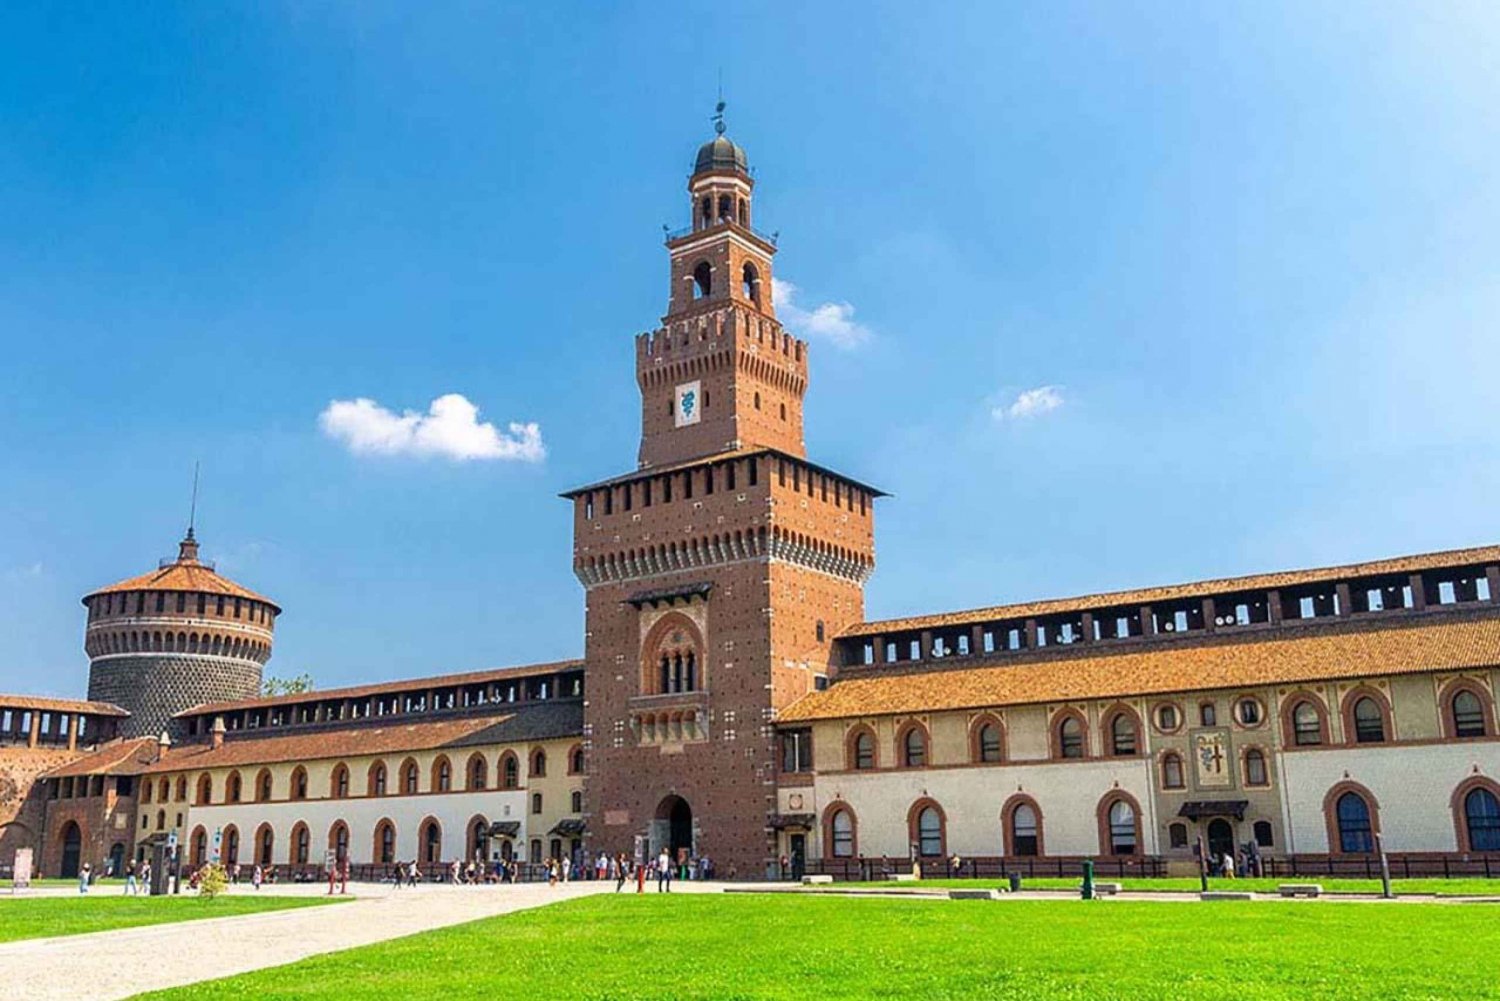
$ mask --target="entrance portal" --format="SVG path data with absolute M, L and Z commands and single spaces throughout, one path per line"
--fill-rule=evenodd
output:
M 1208 849 L 1211 855 L 1233 855 L 1236 849 L 1233 828 L 1228 820 L 1221 818 L 1214 818 L 1207 826 Z
M 674 863 L 680 859 L 684 849 L 688 857 L 693 856 L 693 819 L 691 809 L 687 801 L 677 795 L 669 795 L 661 801 L 657 809 L 651 833 L 651 848 L 654 855 L 666 846 Z
M 80 867 L 81 843 L 81 834 L 78 824 L 73 821 L 68 821 L 64 826 L 62 834 L 63 846 L 60 875 L 64 878 L 74 878 L 78 876 Z

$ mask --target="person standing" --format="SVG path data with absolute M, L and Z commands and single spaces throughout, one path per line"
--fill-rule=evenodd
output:
M 572 864 L 571 856 L 564 856 L 561 861 L 560 865 L 561 871 L 561 881 L 565 884 L 570 883 Z
M 255 891 L 259 891 L 263 882 L 264 874 L 261 865 L 257 863 L 254 867 L 252 873 L 252 886 Z
M 138 894 L 139 888 L 137 880 L 135 862 L 127 863 L 125 872 L 126 876 L 125 881 L 125 895 L 134 895 Z
M 138 892 L 145 895 L 151 895 L 151 865 L 149 860 L 145 860 L 142 864 L 140 872 L 140 881 Z
M 79 869 L 79 894 L 87 894 L 89 886 L 89 879 L 91 872 L 91 864 L 85 861 Z
M 672 865 L 670 855 L 666 847 L 663 847 L 657 859 L 657 874 L 658 892 L 670 892 L 671 874 Z

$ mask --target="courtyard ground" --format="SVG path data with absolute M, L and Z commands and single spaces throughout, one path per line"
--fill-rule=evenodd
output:
M 101 893 L 36 896 L 0 896 L 0 942 L 85 934 L 141 926 L 240 916 L 267 911 L 303 907 L 324 903 L 322 898 L 279 895 L 225 895 L 211 900 L 190 896 L 125 896 L 120 889 Z
M 1177 900 L 1085 902 L 1059 898 L 980 901 L 836 897 L 816 894 L 683 894 L 591 896 L 152 995 L 158 1001 L 219 998 L 414 999 L 447 997 L 624 999 L 921 998 L 1395 998 L 1500 997 L 1494 957 L 1500 954 L 1500 906 L 1480 903 L 1192 902 Z

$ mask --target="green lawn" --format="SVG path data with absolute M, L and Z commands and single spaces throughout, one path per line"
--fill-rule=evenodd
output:
M 316 897 L 254 896 L 223 896 L 210 900 L 193 896 L 127 897 L 120 892 L 100 893 L 96 891 L 86 896 L 15 898 L 0 895 L 0 942 L 34 938 L 73 935 L 128 927 L 242 915 L 256 912 L 322 904 L 326 900 Z
M 1380 879 L 1305 877 L 1269 878 L 1209 879 L 1210 889 L 1275 893 L 1282 883 L 1317 883 L 1330 893 L 1380 894 Z M 1397 895 L 1408 894 L 1459 896 L 1487 895 L 1500 897 L 1500 879 L 1466 878 L 1392 879 L 1392 889 Z M 919 882 L 834 883 L 833 888 L 902 888 L 976 888 L 1009 886 L 1007 881 L 990 879 L 925 879 Z M 1120 882 L 1125 890 L 1135 891 L 1199 892 L 1201 882 L 1196 878 L 1116 878 L 1101 875 L 1099 882 Z M 1076 891 L 1082 882 L 1079 878 L 1023 878 L 1023 889 Z
M 209 998 L 384 999 L 470 998 L 669 999 L 1065 998 L 1323 999 L 1500 997 L 1495 958 L 1500 952 L 1500 910 L 1484 904 L 1224 903 L 903 900 L 798 895 L 647 895 L 590 897 L 153 995 L 169 1001 Z

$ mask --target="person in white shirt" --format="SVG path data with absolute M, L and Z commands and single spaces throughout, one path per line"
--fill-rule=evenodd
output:
M 667 848 L 663 847 L 657 859 L 657 872 L 658 892 L 670 892 L 671 874 L 671 860 Z

